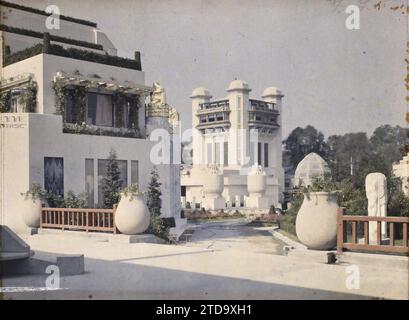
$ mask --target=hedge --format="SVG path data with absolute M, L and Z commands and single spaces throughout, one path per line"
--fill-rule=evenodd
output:
M 30 7 L 19 5 L 14 3 L 10 3 L 5 1 L 0 0 L 0 5 L 3 6 L 20 10 L 46 16 L 50 16 L 51 14 L 46 12 L 46 11 L 41 10 Z M 97 28 L 97 24 L 94 22 L 62 15 L 58 17 L 62 20 L 68 21 L 93 27 Z
M 93 49 L 99 50 L 103 50 L 103 46 L 102 45 L 84 41 L 72 39 L 64 37 L 52 35 L 50 33 L 50 40 L 64 43 L 78 46 L 87 47 Z M 0 30 L 3 31 L 17 34 L 29 36 L 43 39 L 44 35 L 44 33 L 36 31 L 25 29 L 13 27 L 1 24 L 0 25 Z
M 53 55 L 92 62 L 137 70 L 141 71 L 141 60 L 135 60 L 113 56 L 106 54 L 101 54 L 90 51 L 82 50 L 74 48 L 65 48 L 59 45 L 51 44 L 44 46 L 44 44 L 38 44 L 31 47 L 4 57 L 4 65 L 6 66 L 31 57 L 41 53 L 45 53 Z

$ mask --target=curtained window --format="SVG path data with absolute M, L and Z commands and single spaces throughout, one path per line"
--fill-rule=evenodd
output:
M 113 103 L 111 95 L 95 93 L 87 93 L 88 100 L 87 111 L 87 124 L 91 124 L 99 126 L 113 127 Z

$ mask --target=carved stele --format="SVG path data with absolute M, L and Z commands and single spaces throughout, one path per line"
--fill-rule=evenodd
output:
M 387 183 L 385 175 L 381 173 L 371 173 L 366 176 L 365 184 L 366 194 L 368 201 L 368 216 L 385 217 L 387 216 Z M 377 239 L 377 222 L 369 222 L 369 237 L 370 243 L 376 243 Z M 382 238 L 386 238 L 386 223 L 382 221 L 382 228 L 381 232 Z

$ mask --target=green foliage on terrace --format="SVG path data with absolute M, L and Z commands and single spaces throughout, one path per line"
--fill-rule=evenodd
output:
M 20 5 L 0 0 L 0 5 L 3 6 L 20 10 L 46 16 L 50 16 L 51 14 L 46 12 L 46 11 L 41 10 L 30 7 Z M 68 21 L 93 27 L 97 27 L 97 24 L 91 21 L 71 17 L 62 15 L 58 17 L 62 20 Z
M 5 52 L 3 56 L 3 65 L 6 66 L 29 58 L 42 53 L 43 51 L 43 46 L 42 44 L 38 44 L 33 46 L 14 53 L 12 54 Z
M 141 70 L 141 61 L 114 56 L 106 54 L 102 54 L 90 51 L 73 48 L 65 48 L 59 45 L 53 44 L 46 45 L 42 44 L 38 44 L 21 51 L 6 55 L 4 55 L 4 66 L 5 66 L 24 60 L 41 53 L 45 53 L 53 55 L 86 61 L 114 66 L 124 68 L 136 70 Z
M 97 127 L 92 126 L 84 124 L 75 124 L 63 123 L 63 133 L 74 134 L 94 135 L 103 136 L 119 137 L 128 138 L 142 138 L 142 135 L 138 129 L 131 129 L 123 128 L 119 129 L 115 128 L 108 129 Z
M 78 46 L 90 48 L 98 50 L 103 50 L 103 46 L 102 45 L 84 41 L 72 39 L 64 37 L 54 35 L 50 35 L 50 40 L 64 43 Z M 33 37 L 43 39 L 44 35 L 44 33 L 36 31 L 25 29 L 13 27 L 2 24 L 0 24 L 0 30 L 3 31 L 11 33 Z
M 57 80 L 51 84 L 55 94 L 55 105 L 56 109 L 55 114 L 63 116 L 64 123 L 63 128 L 64 133 L 82 134 L 108 136 L 135 138 L 141 138 L 138 122 L 139 102 L 139 95 L 126 93 L 121 91 L 117 91 L 112 94 L 115 117 L 114 128 L 100 128 L 86 124 L 87 93 L 92 87 L 89 85 L 68 85 L 62 81 Z M 65 114 L 65 104 L 68 97 L 74 102 L 73 115 L 74 123 L 66 123 Z M 128 123 L 126 127 L 123 121 L 123 104 L 129 105 L 129 116 Z

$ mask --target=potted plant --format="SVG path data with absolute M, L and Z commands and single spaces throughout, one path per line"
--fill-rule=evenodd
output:
M 334 248 L 336 244 L 337 228 L 337 211 L 338 207 L 336 193 L 336 185 L 327 178 L 318 177 L 313 180 L 312 185 L 302 189 L 304 195 L 304 199 L 296 218 L 296 232 L 298 239 L 310 249 L 323 250 L 328 250 Z
M 40 220 L 42 207 L 44 202 L 45 193 L 40 184 L 36 183 L 32 183 L 29 188 L 25 193 L 21 193 L 23 200 L 22 217 L 24 222 L 28 227 L 33 228 L 38 228 L 40 224 Z
M 148 229 L 150 222 L 150 214 L 148 208 L 145 203 L 143 199 L 143 193 L 139 191 L 138 187 L 133 184 L 121 190 L 120 195 L 120 200 L 117 208 L 115 214 L 115 224 L 117 228 L 121 233 L 129 235 L 139 234 L 144 232 Z

